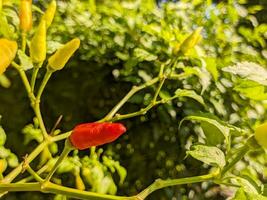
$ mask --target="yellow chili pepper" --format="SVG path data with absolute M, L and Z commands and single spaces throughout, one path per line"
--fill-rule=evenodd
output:
M 17 43 L 14 41 L 9 40 L 4 38 L 1 38 L 0 41 L 0 74 L 2 74 L 10 64 L 15 57 L 17 50 Z
M 0 159 L 0 173 L 2 173 L 6 170 L 7 166 L 7 161 L 4 159 Z
M 21 0 L 20 3 L 19 17 L 20 19 L 20 27 L 23 32 L 28 32 L 32 27 L 32 0 Z
M 267 122 L 264 123 L 258 126 L 255 130 L 255 138 L 259 145 L 266 149 L 267 149 Z
M 41 63 L 45 60 L 46 56 L 46 22 L 43 20 L 42 19 L 31 41 L 30 48 L 30 55 L 34 63 Z
M 191 49 L 200 41 L 201 37 L 201 33 L 202 27 L 199 27 L 184 40 L 181 45 L 180 50 L 185 54 Z
M 63 68 L 70 58 L 79 47 L 80 45 L 80 41 L 78 38 L 74 38 L 76 39 L 73 39 L 60 48 L 50 57 L 48 61 L 48 65 L 49 69 L 53 71 L 60 70 Z
M 79 173 L 78 172 L 75 176 L 76 189 L 77 188 L 79 190 L 85 190 L 85 186 L 83 181 L 82 178 L 81 178 Z
M 51 24 L 54 18 L 54 17 L 56 10 L 57 5 L 55 0 L 52 0 L 47 9 L 42 18 L 43 19 L 46 21 L 46 28 L 48 28 Z

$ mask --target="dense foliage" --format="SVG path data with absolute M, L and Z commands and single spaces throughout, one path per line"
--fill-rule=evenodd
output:
M 56 73 L 47 86 L 42 102 L 43 113 L 46 124 L 51 129 L 59 116 L 63 114 L 63 119 L 59 126 L 62 131 L 69 131 L 78 123 L 98 120 L 105 116 L 119 100 L 123 98 L 133 85 L 139 85 L 150 80 L 158 75 L 162 65 L 167 65 L 166 70 L 174 75 L 165 81 L 159 94 L 160 99 L 167 100 L 172 97 L 176 97 L 166 103 L 154 107 L 143 115 L 123 120 L 128 129 L 127 133 L 116 142 L 91 151 L 74 152 L 57 171 L 56 182 L 69 186 L 85 187 L 94 192 L 127 195 L 134 195 L 159 178 L 167 179 L 200 175 L 205 174 L 215 166 L 223 167 L 235 156 L 239 149 L 253 133 L 254 127 L 264 121 L 267 95 L 265 91 L 267 72 L 265 68 L 267 61 L 266 39 L 267 24 L 259 23 L 255 14 L 262 9 L 260 5 L 249 6 L 233 0 L 216 3 L 201 0 L 172 2 L 157 4 L 153 0 L 121 1 L 71 1 L 59 1 L 56 17 L 48 32 L 48 53 L 52 53 L 64 43 L 75 37 L 81 38 L 81 46 L 78 53 L 65 69 Z M 1 123 L 6 132 L 0 129 L 0 158 L 7 161 L 8 167 L 5 174 L 18 164 L 18 160 L 42 140 L 41 132 L 29 106 L 26 95 L 15 71 L 10 70 L 4 75 L 0 76 L 0 83 L 4 86 L 0 90 L 0 105 Z M 245 156 L 230 172 L 225 184 L 238 185 L 253 192 L 246 195 L 241 188 L 235 196 L 247 195 L 246 199 L 253 199 L 264 191 L 262 186 L 266 181 L 266 172 L 267 157 L 263 149 L 256 149 Z M 174 196 L 178 199 L 223 199 L 234 196 L 236 187 L 208 183 L 178 186 L 161 190 L 151 195 L 150 199 L 170 199 Z M 18 26 L 18 17 L 13 6 L 18 2 L 6 1 L 0 20 L 0 36 L 16 39 L 20 37 L 15 31 Z M 134 95 L 119 112 L 121 114 L 132 113 L 150 105 L 157 87 L 151 86 Z M 63 146 L 54 144 L 41 153 L 39 161 L 34 163 L 35 167 L 47 166 L 48 172 Z M 197 27 L 202 27 L 202 40 L 191 50 L 182 50 L 182 43 Z M 16 194 L 10 193 L 3 198 L 8 199 L 18 199 L 33 198 L 31 193 Z M 35 6 L 34 13 L 35 25 L 42 12 Z M 41 8 L 45 8 L 47 4 L 40 1 Z M 82 179 L 86 186 L 76 184 Z M 36 194 L 36 199 L 41 198 L 41 194 Z M 11 24 L 6 26 L 5 18 Z M 64 197 L 57 195 L 58 200 Z M 22 55 L 20 59 L 26 62 Z

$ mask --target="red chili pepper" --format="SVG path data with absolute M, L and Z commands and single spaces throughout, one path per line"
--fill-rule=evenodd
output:
M 126 132 L 126 128 L 123 124 L 119 123 L 101 122 L 95 122 L 91 123 L 87 123 L 78 125 L 74 128 L 70 137 L 70 140 L 73 146 L 74 147 L 80 150 L 86 149 L 90 147 L 97 146 L 112 142 L 118 138 L 121 135 Z

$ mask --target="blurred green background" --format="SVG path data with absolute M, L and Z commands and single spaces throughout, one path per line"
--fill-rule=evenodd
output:
M 156 76 L 159 70 L 159 63 L 167 60 L 173 56 L 171 50 L 178 41 L 197 27 L 203 26 L 203 39 L 197 51 L 205 57 L 204 62 L 216 66 L 197 76 L 192 76 L 180 81 L 167 81 L 163 89 L 163 95 L 169 95 L 178 88 L 188 87 L 193 89 L 199 94 L 205 89 L 202 96 L 209 108 L 205 108 L 192 99 L 183 99 L 155 107 L 144 116 L 136 117 L 122 121 L 128 128 L 127 133 L 114 143 L 101 147 L 104 151 L 103 155 L 112 156 L 113 160 L 118 160 L 127 171 L 127 177 L 123 184 L 119 184 L 119 177 L 117 173 L 113 177 L 118 189 L 117 194 L 124 195 L 134 195 L 150 184 L 157 178 L 173 178 L 193 176 L 205 173 L 208 169 L 199 162 L 189 157 L 185 159 L 185 152 L 188 144 L 201 140 L 198 124 L 188 123 L 178 131 L 178 124 L 183 117 L 199 111 L 212 113 L 218 117 L 235 125 L 251 129 L 255 123 L 265 119 L 265 106 L 264 101 L 259 101 L 249 96 L 243 98 L 229 86 L 234 80 L 228 75 L 221 72 L 220 68 L 242 61 L 254 61 L 266 67 L 267 51 L 266 47 L 267 29 L 267 0 L 242 0 L 216 1 L 190 0 L 157 2 L 151 0 L 121 1 L 90 1 L 69 0 L 67 1 L 58 1 L 58 8 L 54 22 L 48 32 L 48 48 L 50 52 L 73 37 L 79 37 L 81 41 L 81 46 L 79 50 L 63 70 L 55 73 L 47 85 L 42 100 L 41 107 L 47 129 L 50 130 L 59 116 L 63 114 L 63 119 L 59 126 L 62 131 L 69 131 L 78 123 L 95 121 L 105 116 L 111 109 L 129 90 L 134 85 L 138 85 L 148 78 Z M 24 135 L 21 130 L 28 124 L 32 123 L 33 115 L 26 93 L 16 71 L 11 69 L 5 74 L 12 84 L 7 88 L 6 81 L 0 81 L 4 85 L 0 89 L 0 112 L 2 116 L 1 123 L 7 134 L 7 140 L 6 147 L 12 150 L 20 159 L 38 144 L 33 140 L 28 144 L 23 143 Z M 170 199 L 226 199 L 231 192 L 212 184 L 195 184 L 168 188 L 155 192 L 149 199 L 165 200 Z M 153 88 L 149 88 L 134 96 L 119 112 L 126 113 L 135 111 L 147 105 L 153 94 Z M 54 195 L 46 195 L 26 192 L 8 194 L 2 199 L 53 199 Z M 18 9 L 7 5 L 4 12 L 9 13 L 9 20 L 16 29 L 18 22 L 14 13 Z M 67 173 L 58 175 L 64 185 L 74 186 L 73 176 Z M 182 62 L 187 66 L 201 66 L 200 59 L 194 55 Z M 35 1 L 36 5 L 42 10 L 47 6 L 47 1 Z M 261 166 L 265 166 L 266 160 L 255 157 L 251 158 Z M 266 167 L 261 167 L 260 179 L 265 182 Z M 35 8 L 35 24 L 38 24 L 39 11 Z M 78 156 L 88 155 L 90 151 L 81 151 Z M 246 173 L 252 173 L 256 170 L 253 165 Z M 46 69 L 41 69 L 40 78 L 44 73 Z M 60 150 L 64 143 L 59 143 Z M 14 33 L 14 39 L 19 37 Z M 38 160 L 33 166 L 38 166 Z M 66 197 L 57 196 L 58 199 Z M 6 172 L 10 171 L 9 167 Z

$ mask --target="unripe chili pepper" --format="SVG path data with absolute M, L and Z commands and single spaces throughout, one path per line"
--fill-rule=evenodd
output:
M 50 70 L 55 71 L 60 70 L 63 68 L 70 58 L 79 47 L 80 45 L 80 41 L 78 38 L 74 38 L 76 39 L 73 39 L 60 48 L 49 58 L 48 62 L 48 66 Z
M 12 41 L 7 39 L 1 38 L 0 41 L 0 75 L 4 72 L 5 72 L 6 69 L 10 64 L 15 57 L 17 50 L 17 43 L 14 41 Z
M 264 123 L 258 126 L 255 130 L 255 138 L 259 145 L 266 149 L 267 149 L 267 122 Z
M 124 125 L 120 123 L 101 122 L 95 122 L 91 123 L 87 123 L 78 125 L 74 128 L 70 137 L 70 141 L 73 146 L 77 149 L 81 150 L 86 149 L 90 147 L 97 146 L 112 142 L 118 138 L 121 135 L 126 132 L 126 129 Z
M 46 28 L 47 28 L 51 25 L 54 18 L 54 17 L 56 10 L 57 5 L 55 0 L 52 0 L 42 18 L 42 19 L 46 21 Z
M 75 176 L 75 180 L 76 188 L 79 190 L 85 190 L 85 186 L 83 181 L 82 178 L 81 178 L 79 173 L 78 172 Z
M 202 27 L 199 27 L 184 40 L 181 45 L 180 50 L 185 54 L 197 44 L 201 38 L 201 33 Z
M 19 17 L 20 19 L 20 27 L 23 32 L 28 32 L 32 27 L 32 0 L 21 0 L 20 3 Z
M 1 174 L 6 170 L 7 166 L 7 161 L 4 159 L 0 159 L 0 174 Z
M 46 56 L 46 22 L 43 20 L 42 19 L 31 41 L 30 48 L 30 54 L 31 58 L 34 63 L 41 63 L 45 60 Z

